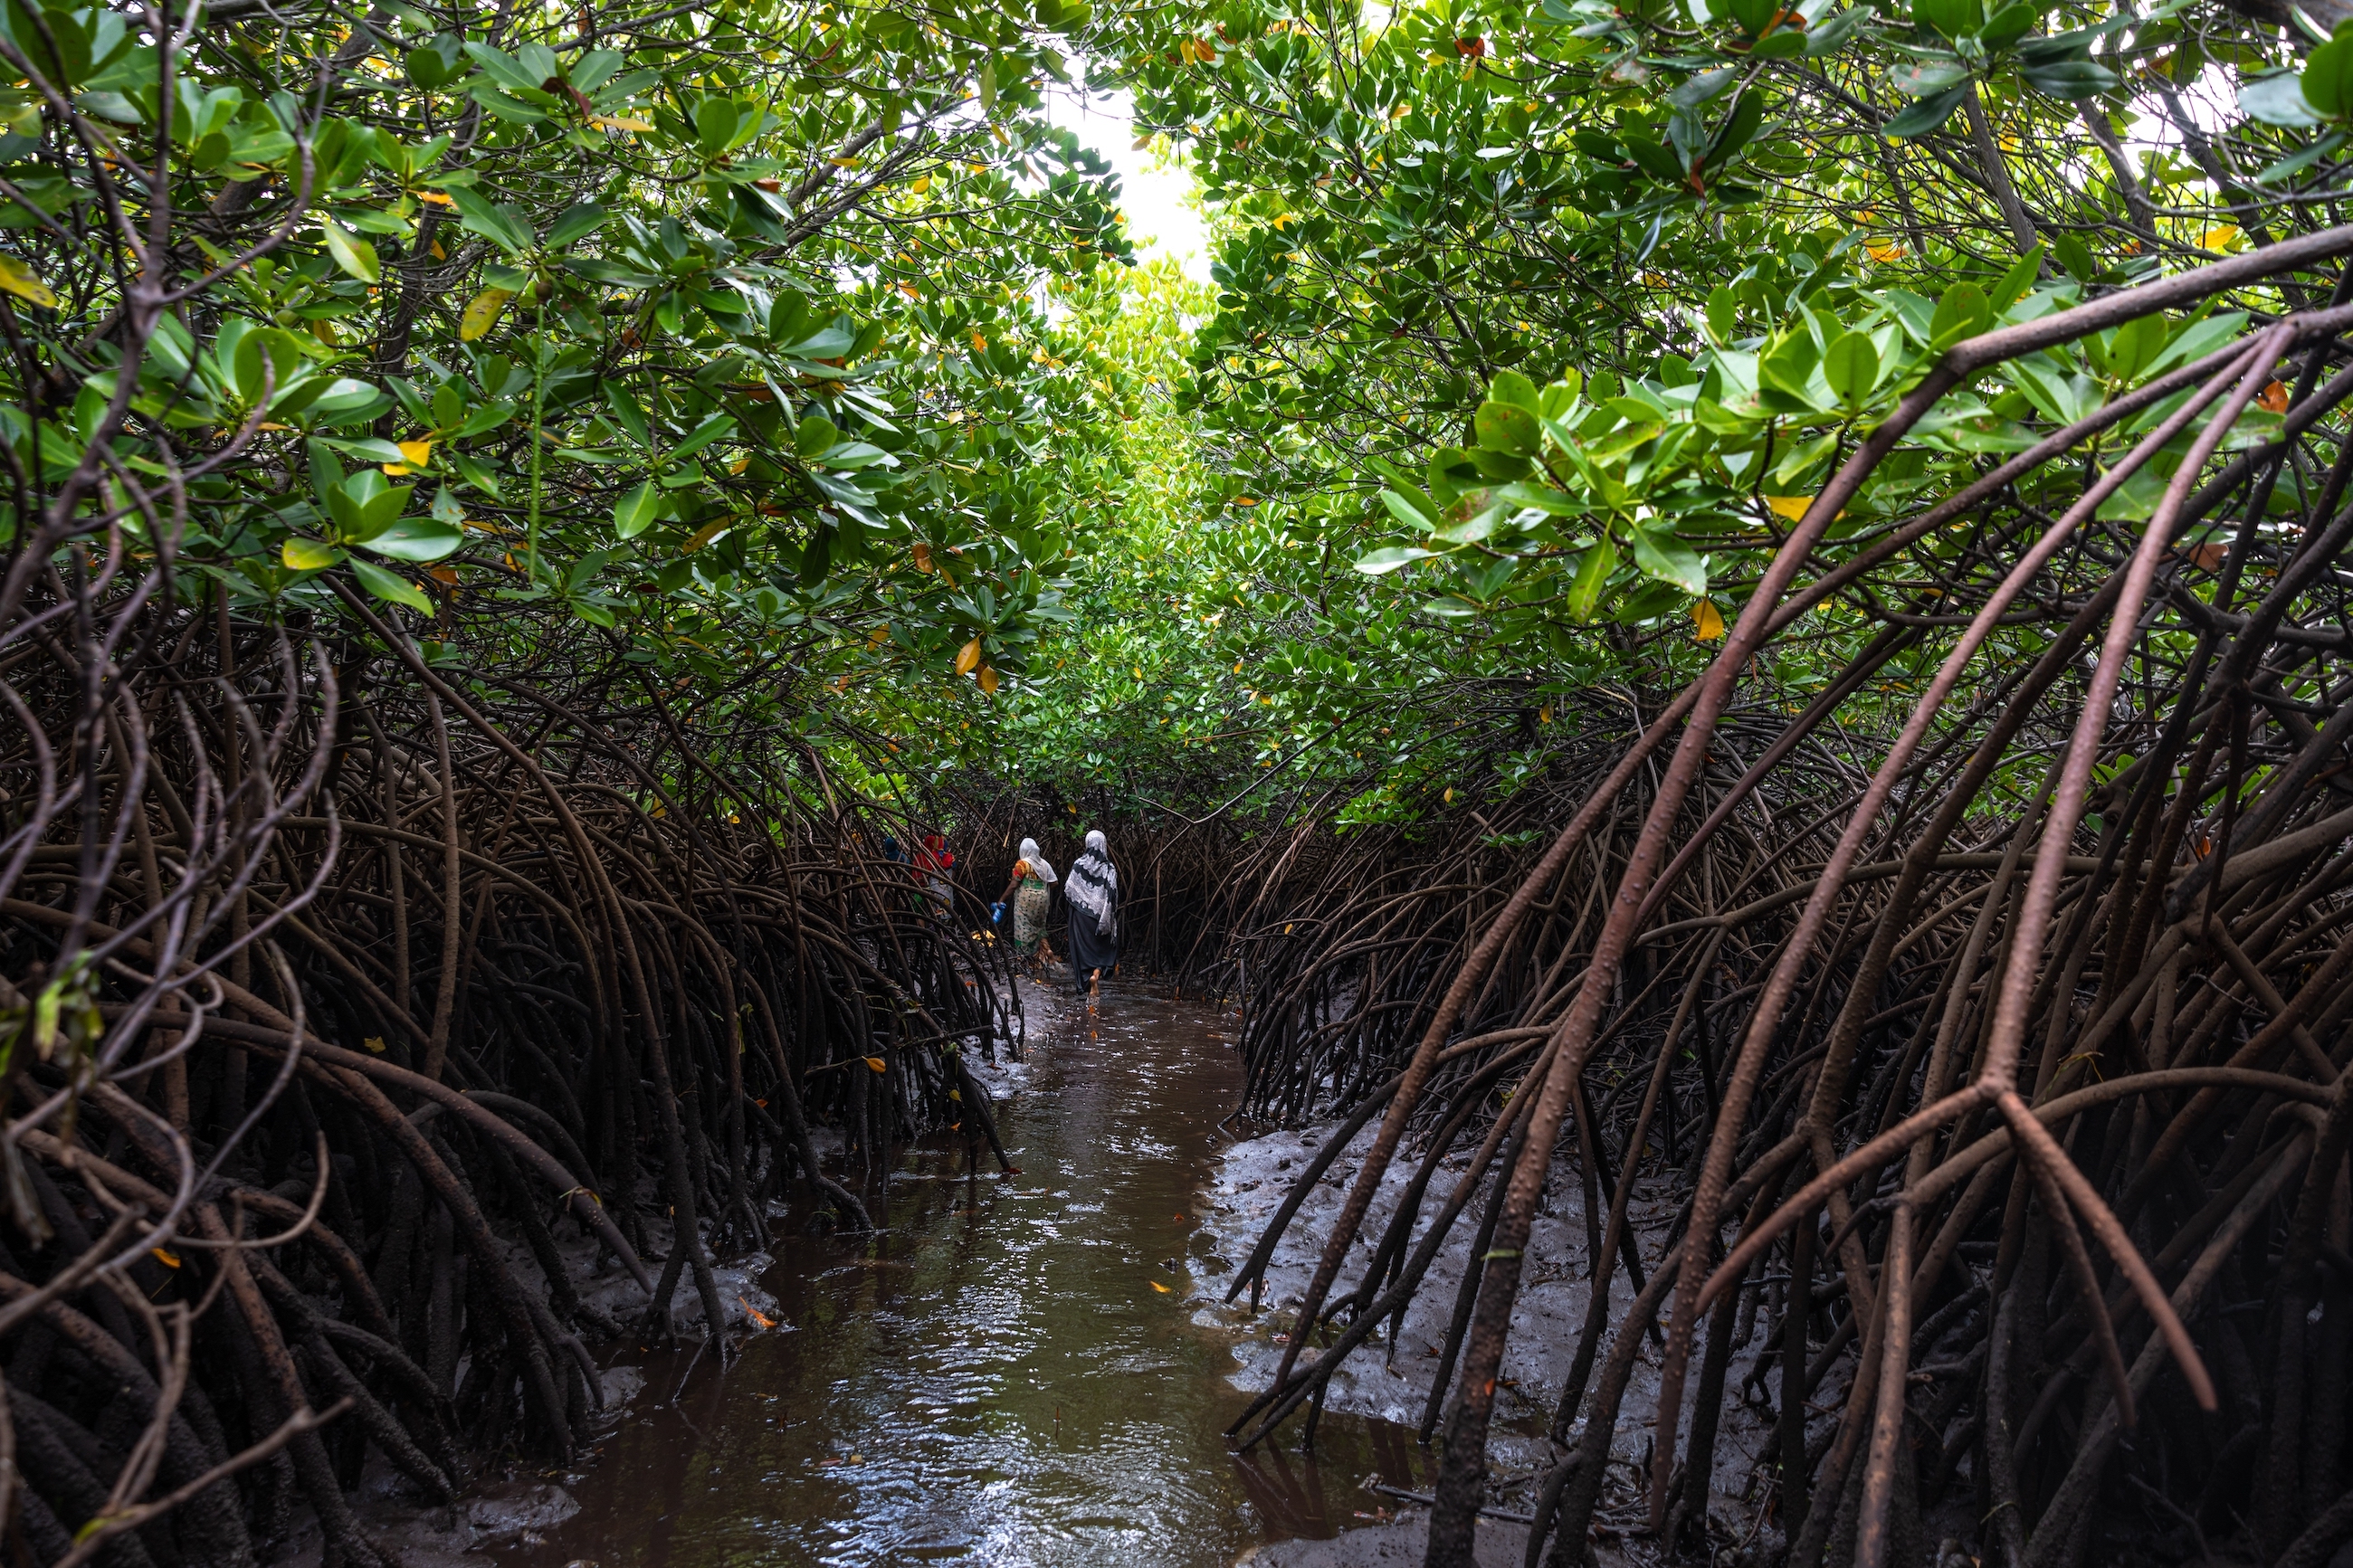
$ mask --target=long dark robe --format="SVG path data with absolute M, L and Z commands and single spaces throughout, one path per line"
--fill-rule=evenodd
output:
M 1118 962 L 1117 877 L 1107 858 L 1092 850 L 1070 868 L 1063 884 L 1070 916 L 1069 935 L 1075 978 L 1082 988 L 1093 970 L 1110 971 Z M 1082 902 L 1092 889 L 1101 889 L 1100 910 L 1107 901 L 1110 920 L 1103 920 L 1100 913 L 1091 914 Z
M 1077 978 L 1083 984 L 1093 970 L 1100 969 L 1107 973 L 1119 962 L 1119 949 L 1115 925 L 1113 936 L 1099 935 L 1092 921 L 1084 919 L 1080 911 L 1073 910 L 1070 930 L 1070 945 Z

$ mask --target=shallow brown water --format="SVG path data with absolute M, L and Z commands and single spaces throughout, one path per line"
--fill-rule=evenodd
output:
M 780 1225 L 768 1286 L 779 1299 L 778 1331 L 757 1335 L 723 1379 L 699 1366 L 672 1408 L 685 1357 L 647 1362 L 649 1388 L 583 1475 L 566 1479 L 583 1510 L 536 1547 L 499 1552 L 501 1564 L 548 1568 L 587 1558 L 602 1568 L 697 1568 L 941 1562 L 1066 1568 L 1102 1564 L 1223 1568 L 1252 1544 L 1354 1527 L 1384 1501 L 1361 1487 L 1368 1477 L 1411 1487 L 1426 1460 L 1405 1427 L 1327 1415 L 1315 1451 L 1231 1456 L 1219 1435 L 1241 1409 L 1226 1329 L 1197 1325 L 1193 1283 L 1210 1247 L 1193 1216 L 1240 1086 L 1240 1068 L 1211 1010 L 1122 986 L 1090 1016 L 1054 1016 L 1030 1042 L 1031 1083 L 1001 1110 L 1001 1132 L 1021 1175 L 964 1181 L 962 1150 L 913 1148 L 900 1159 L 879 1238 L 814 1237 Z M 1024 984 L 1034 1018 L 1043 994 Z

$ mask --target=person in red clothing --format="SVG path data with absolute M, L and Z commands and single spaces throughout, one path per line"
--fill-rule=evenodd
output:
M 914 877 L 924 894 L 937 904 L 943 915 L 953 911 L 954 896 L 948 872 L 955 862 L 955 857 L 947 847 L 944 835 L 935 832 L 924 836 L 913 861 Z

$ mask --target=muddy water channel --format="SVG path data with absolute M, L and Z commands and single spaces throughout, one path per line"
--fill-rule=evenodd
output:
M 501 1563 L 553 1568 L 585 1558 L 603 1568 L 927 1563 L 1221 1568 L 1261 1542 L 1331 1534 L 1361 1522 L 1386 1500 L 1363 1489 L 1368 1477 L 1413 1487 L 1430 1463 L 1402 1426 L 1327 1415 L 1314 1453 L 1230 1455 L 1219 1436 L 1245 1399 L 1229 1384 L 1236 1331 L 1194 1292 L 1210 1252 L 1197 1213 L 1222 1140 L 1216 1123 L 1237 1101 L 1240 1070 L 1211 1009 L 1121 986 L 1088 1015 L 1023 984 L 1034 1021 L 1024 1081 L 1000 1106 L 1001 1132 L 1020 1174 L 965 1180 L 961 1149 L 906 1150 L 889 1182 L 886 1230 L 874 1238 L 814 1237 L 780 1221 L 765 1287 L 777 1300 L 776 1330 L 755 1335 L 723 1378 L 697 1366 L 672 1406 L 686 1359 L 642 1358 L 648 1385 L 583 1475 L 566 1479 L 581 1510 L 533 1547 L 499 1551 Z

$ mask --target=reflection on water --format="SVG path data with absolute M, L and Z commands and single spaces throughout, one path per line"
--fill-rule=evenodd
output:
M 1222 1568 L 1254 1542 L 1336 1533 L 1378 1506 L 1366 1479 L 1412 1486 L 1420 1456 L 1407 1428 L 1327 1415 L 1316 1450 L 1229 1455 L 1219 1435 L 1240 1410 L 1224 1332 L 1194 1324 L 1189 1279 L 1208 1249 L 1192 1213 L 1219 1142 L 1213 1130 L 1239 1091 L 1239 1067 L 1208 1010 L 1124 986 L 1105 996 L 1093 1017 L 1060 1017 L 1032 1047 L 1032 1087 L 1002 1110 L 1002 1133 L 1021 1175 L 965 1182 L 961 1149 L 910 1149 L 891 1184 L 887 1233 L 869 1240 L 805 1237 L 795 1216 L 776 1241 L 779 1331 L 756 1336 L 723 1379 L 697 1367 L 674 1409 L 665 1404 L 687 1371 L 685 1355 L 651 1360 L 647 1392 L 574 1490 L 583 1511 L 538 1546 L 500 1561 L 546 1568 L 586 1557 L 607 1568 L 959 1561 L 1004 1565 L 1160 1564 Z

